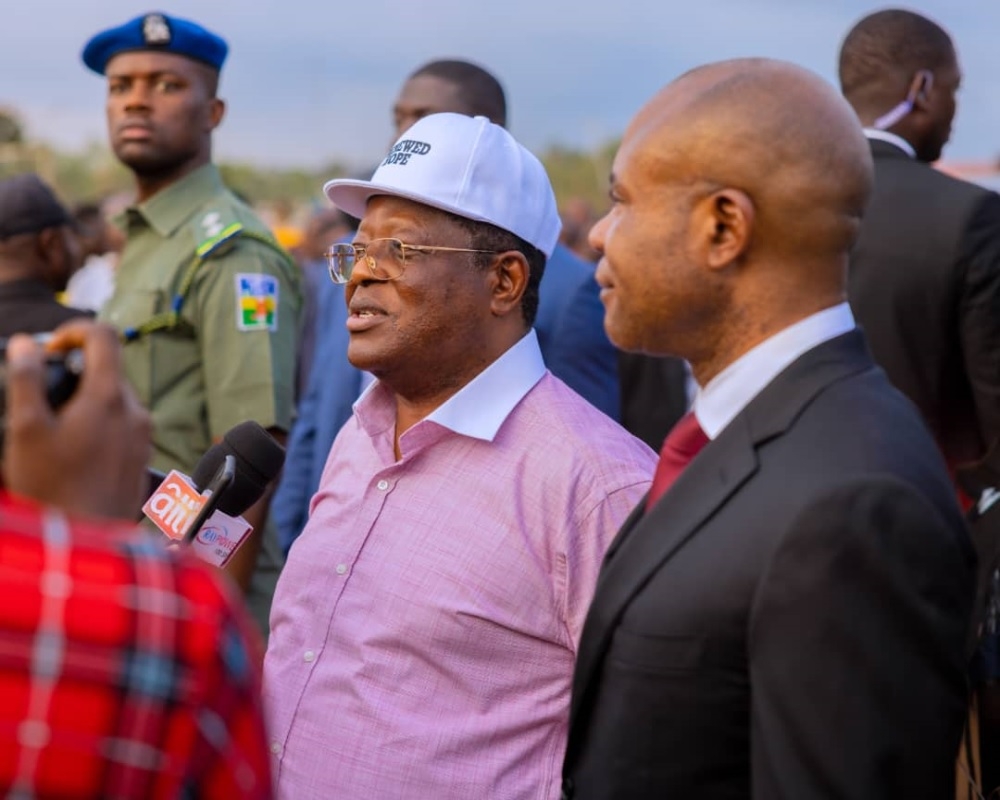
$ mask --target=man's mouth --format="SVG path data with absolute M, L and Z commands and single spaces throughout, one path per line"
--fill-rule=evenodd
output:
M 350 310 L 346 325 L 349 331 L 353 333 L 360 332 L 367 330 L 378 325 L 386 315 L 384 312 L 379 309 L 370 307 L 359 307 Z

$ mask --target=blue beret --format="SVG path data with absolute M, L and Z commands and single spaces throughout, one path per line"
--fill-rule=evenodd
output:
M 82 60 L 89 69 L 103 75 L 110 59 L 122 52 L 147 50 L 172 53 L 196 60 L 219 70 L 228 54 L 228 46 L 222 38 L 193 22 L 159 13 L 147 13 L 120 26 L 103 31 L 90 39 L 82 53 Z

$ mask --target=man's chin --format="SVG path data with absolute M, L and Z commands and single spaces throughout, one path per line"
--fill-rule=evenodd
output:
M 347 352 L 347 358 L 349 363 L 358 370 L 369 372 L 375 374 L 379 370 L 381 362 L 377 354 L 363 344 L 354 341 L 352 337 L 349 341 Z
M 146 142 L 130 142 L 117 143 L 114 148 L 115 155 L 122 164 L 134 172 L 140 174 L 156 174 L 169 170 L 171 159 L 165 159 L 163 154 Z

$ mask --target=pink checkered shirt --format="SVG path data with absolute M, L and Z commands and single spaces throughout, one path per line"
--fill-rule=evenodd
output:
M 355 800 L 535 800 L 558 797 L 574 657 L 603 553 L 627 514 L 646 491 L 655 465 L 654 453 L 546 372 L 532 332 L 472 382 L 400 438 L 401 460 L 393 458 L 394 404 L 387 389 L 376 383 L 363 397 L 332 448 L 306 529 L 293 547 L 274 596 L 264 695 L 279 795 L 287 799 L 336 798 Z

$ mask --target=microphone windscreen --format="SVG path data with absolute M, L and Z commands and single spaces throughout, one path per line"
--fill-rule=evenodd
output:
M 204 491 L 223 464 L 227 455 L 232 455 L 235 460 L 236 471 L 233 483 L 219 494 L 217 509 L 230 516 L 240 516 L 263 495 L 269 483 L 280 473 L 285 457 L 285 450 L 259 423 L 248 421 L 231 428 L 224 436 L 222 441 L 212 446 L 200 459 L 191 476 L 196 488 L 200 491 Z
M 259 481 L 266 484 L 275 479 L 282 469 L 285 457 L 285 449 L 256 421 L 246 421 L 229 430 L 223 437 L 223 445 L 228 447 L 228 452 L 243 461 L 248 471 L 252 470 Z
M 285 450 L 259 423 L 248 421 L 231 428 L 224 436 L 221 445 L 224 454 L 234 455 L 236 463 L 236 479 L 230 488 L 221 496 L 218 508 L 231 516 L 240 515 L 263 495 L 269 483 L 275 479 L 281 471 L 285 457 Z

